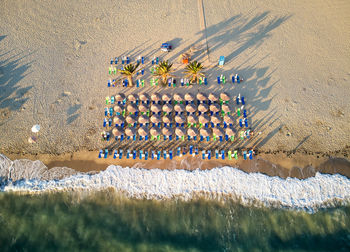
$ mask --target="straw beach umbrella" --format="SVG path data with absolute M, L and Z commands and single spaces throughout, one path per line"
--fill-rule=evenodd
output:
M 126 122 L 129 124 L 134 124 L 136 121 L 136 117 L 132 116 L 127 116 L 126 118 Z
M 210 106 L 210 111 L 214 112 L 215 113 L 219 111 L 220 111 L 220 106 L 217 104 L 213 104 L 211 105 Z
M 195 128 L 190 128 L 187 130 L 187 134 L 191 137 L 193 137 L 197 136 L 198 132 L 199 131 Z
M 153 93 L 151 96 L 152 101 L 156 101 L 156 102 L 161 100 L 161 96 L 157 93 Z
M 178 116 L 180 115 L 176 116 L 175 117 L 175 121 L 176 123 L 180 123 L 180 124 L 185 122 L 185 117 L 183 116 Z
M 125 130 L 125 134 L 128 136 L 132 136 L 136 135 L 136 130 L 133 128 L 126 128 Z
M 155 127 L 153 127 L 152 129 L 151 127 L 150 134 L 155 137 L 156 137 L 161 134 L 161 132 L 159 128 Z
M 218 96 L 213 93 L 210 93 L 208 97 L 209 100 L 212 101 L 217 101 L 218 100 Z
M 172 130 L 170 128 L 166 127 L 165 126 L 162 130 L 162 134 L 166 136 L 168 136 L 172 135 Z
M 223 130 L 219 127 L 215 128 L 213 128 L 213 134 L 216 134 L 214 135 L 221 137 L 219 136 L 223 136 Z
M 128 97 L 128 99 L 129 101 L 134 102 L 138 99 L 138 95 L 136 94 L 130 94 Z
M 141 104 L 141 106 L 140 104 L 138 108 L 140 112 L 147 112 L 149 109 L 147 105 L 143 104 Z
M 173 106 L 169 104 L 165 104 L 165 106 L 164 104 L 162 108 L 164 112 L 169 113 L 173 110 Z
M 206 101 L 207 100 L 207 96 L 206 95 L 202 93 L 199 93 L 196 95 L 197 99 L 197 100 L 202 101 Z
M 228 123 L 226 124 L 230 124 L 234 123 L 234 119 L 231 115 L 227 115 L 225 116 L 224 117 L 224 122 Z
M 161 111 L 161 109 L 160 105 L 156 104 L 153 104 L 151 107 L 151 111 L 155 113 L 157 113 Z
M 177 93 L 176 92 L 173 96 L 173 98 L 174 100 L 179 102 L 182 101 L 183 101 L 183 99 L 182 95 L 181 95 Z
M 172 120 L 173 119 L 169 116 L 163 116 L 162 119 L 163 122 L 166 123 L 170 123 Z
M 148 123 L 149 121 L 149 117 L 146 115 L 142 115 L 138 118 L 138 122 L 142 124 Z
M 221 119 L 218 115 L 215 115 L 211 116 L 211 122 L 215 124 L 220 124 L 221 123 Z
M 115 107 L 114 105 L 114 112 L 118 113 L 122 113 L 123 109 L 124 108 L 120 105 L 116 105 Z
M 174 108 L 175 111 L 178 112 L 182 112 L 186 109 L 185 108 L 183 104 L 176 104 Z
M 127 107 L 128 112 L 133 113 L 135 113 L 137 110 L 138 109 L 136 105 L 134 104 L 129 104 Z
M 207 112 L 209 108 L 207 104 L 200 104 L 198 107 L 198 109 L 199 111 L 205 113 L 203 112 Z
M 208 123 L 210 119 L 209 118 L 207 115 L 200 115 L 199 118 L 199 122 L 203 124 Z
M 148 101 L 149 99 L 149 95 L 145 93 L 142 93 L 140 96 L 140 100 L 143 101 Z
M 184 97 L 185 100 L 188 101 L 193 101 L 194 100 L 194 96 L 192 94 L 188 93 L 186 93 Z
M 150 119 L 152 123 L 156 124 L 162 121 L 161 120 L 161 119 L 159 115 L 153 115 Z
M 123 132 L 120 128 L 116 127 L 114 129 L 113 127 L 112 134 L 115 136 L 120 136 L 124 133 Z
M 226 93 L 221 93 L 220 95 L 220 99 L 224 101 L 229 101 L 230 99 L 229 95 Z
M 230 136 L 230 137 L 235 135 L 235 133 L 234 129 L 230 128 L 226 128 L 225 132 L 226 134 L 226 135 Z
M 198 119 L 195 115 L 191 115 L 187 117 L 187 119 L 188 123 L 193 124 L 197 123 L 198 121 Z
M 201 129 L 200 130 L 200 135 L 204 137 L 207 137 L 211 135 L 211 133 L 209 129 L 207 128 L 203 128 Z
M 115 124 L 119 124 L 123 123 L 125 119 L 124 118 L 123 116 L 119 115 L 117 117 L 116 115 L 113 119 L 113 123 Z
M 170 101 L 172 97 L 170 96 L 172 95 L 167 94 L 163 94 L 162 96 L 162 100 L 166 102 Z
M 144 136 L 143 137 L 148 135 L 148 129 L 145 127 L 141 127 L 138 129 L 138 133 L 140 136 Z
M 186 136 L 186 132 L 184 128 L 176 128 L 175 130 L 175 134 L 180 137 L 184 136 L 185 134 Z
M 119 93 L 115 95 L 115 100 L 118 102 L 120 102 L 124 100 L 125 99 L 125 95 L 121 93 Z
M 228 105 L 227 104 L 223 104 L 222 107 L 223 112 L 226 113 L 230 112 L 230 109 Z
M 190 104 L 186 106 L 186 111 L 192 113 L 194 113 L 196 110 L 196 106 L 194 104 Z

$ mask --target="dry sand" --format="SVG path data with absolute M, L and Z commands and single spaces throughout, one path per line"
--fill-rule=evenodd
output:
M 96 150 L 106 145 L 100 141 L 105 96 L 120 92 L 127 93 L 154 92 L 149 86 L 137 89 L 108 89 L 106 84 L 109 77 L 107 73 L 109 58 L 128 54 L 133 59 L 140 55 L 150 59 L 155 55 L 175 61 L 180 54 L 195 45 L 201 49 L 193 56 L 206 64 L 209 85 L 204 92 L 229 92 L 233 97 L 239 93 L 246 97 L 248 111 L 252 127 L 258 135 L 251 141 L 242 143 L 233 147 L 253 147 L 262 152 L 272 152 L 276 151 L 339 154 L 345 157 L 349 154 L 350 132 L 349 80 L 350 76 L 350 2 L 345 0 L 307 1 L 256 1 L 208 1 L 121 1 L 103 0 L 98 3 L 82 1 L 4 1 L 0 4 L 0 152 L 8 155 L 12 153 L 51 154 L 71 153 L 81 150 Z M 220 86 L 215 82 L 216 76 L 222 73 L 228 76 L 238 72 L 245 81 L 239 85 Z M 30 129 L 35 122 L 42 126 L 37 144 L 28 144 L 27 139 L 31 134 Z M 171 41 L 175 49 L 169 54 L 159 53 L 159 45 L 165 41 Z M 187 89 L 173 89 L 167 88 L 156 90 L 162 93 L 185 92 L 198 92 L 198 86 Z M 227 57 L 224 69 L 214 67 L 220 55 Z M 175 65 L 179 78 L 182 71 L 180 65 Z

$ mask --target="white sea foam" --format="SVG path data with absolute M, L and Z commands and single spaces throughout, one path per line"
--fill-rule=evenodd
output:
M 193 195 L 200 194 L 222 195 L 239 198 L 244 202 L 257 201 L 267 205 L 271 204 L 294 208 L 312 208 L 334 201 L 350 202 L 350 179 L 340 175 L 330 175 L 317 173 L 316 176 L 303 180 L 292 178 L 283 179 L 278 177 L 271 177 L 258 173 L 246 173 L 238 169 L 230 167 L 217 168 L 210 170 L 196 170 L 192 171 L 180 170 L 166 170 L 154 169 L 150 170 L 131 168 L 123 168 L 119 166 L 110 165 L 106 170 L 93 175 L 85 174 L 72 175 L 62 179 L 44 180 L 37 178 L 31 178 L 3 183 L 1 191 L 40 192 L 82 190 L 99 190 L 113 188 L 117 191 L 121 191 L 132 197 L 157 199 L 166 198 L 172 198 L 178 196 L 184 199 L 190 199 Z M 3 162 L 0 166 L 0 174 L 6 174 L 4 170 L 6 166 Z M 11 161 L 4 159 L 8 165 Z

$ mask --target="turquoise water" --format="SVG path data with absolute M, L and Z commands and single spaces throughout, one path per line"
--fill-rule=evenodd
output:
M 130 199 L 111 191 L 106 191 L 97 193 L 58 193 L 30 195 L 23 195 L 7 193 L 0 193 L 0 241 L 1 251 L 186 251 L 302 251 L 306 250 L 323 251 L 350 250 L 350 206 L 344 206 L 324 210 L 320 210 L 313 214 L 302 211 L 259 207 L 247 207 L 233 201 L 227 201 L 223 203 L 198 199 L 186 202 L 178 200 L 166 200 L 162 201 L 150 200 Z

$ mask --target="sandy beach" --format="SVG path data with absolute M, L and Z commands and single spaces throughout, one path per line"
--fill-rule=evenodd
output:
M 235 148 L 253 148 L 259 153 L 258 157 L 285 168 L 277 171 L 258 169 L 256 165 L 240 163 L 240 167 L 246 171 L 261 171 L 271 175 L 305 177 L 302 173 L 292 169 L 296 166 L 303 169 L 311 163 L 313 168 L 318 167 L 334 156 L 348 161 L 350 137 L 350 107 L 349 103 L 350 47 L 350 3 L 346 1 L 309 1 L 301 3 L 293 1 L 195 1 L 141 1 L 118 2 L 105 0 L 98 4 L 65 0 L 40 2 L 34 1 L 1 1 L 0 8 L 0 152 L 13 159 L 25 158 L 42 160 L 48 167 L 68 166 L 81 171 L 101 170 L 112 164 L 135 166 L 130 160 L 97 160 L 98 150 L 107 146 L 100 138 L 105 96 L 119 93 L 170 93 L 227 92 L 232 98 L 239 94 L 245 95 L 251 128 L 257 133 L 253 139 L 224 146 Z M 107 88 L 109 59 L 129 55 L 133 61 L 140 55 L 149 61 L 155 56 L 174 62 L 175 74 L 179 79 L 183 74 L 183 66 L 177 62 L 180 54 L 194 47 L 198 49 L 193 58 L 204 63 L 209 84 L 203 91 L 196 85 L 189 88 L 151 88 L 148 84 L 143 88 Z M 215 80 L 220 73 L 228 76 L 237 72 L 245 80 L 239 85 L 228 84 L 219 86 Z M 32 134 L 30 128 L 37 123 L 41 125 L 37 144 L 29 144 L 27 140 Z M 175 49 L 168 54 L 159 51 L 160 43 L 169 41 Z M 170 162 L 158 163 L 147 162 L 144 167 L 168 168 Z M 221 54 L 227 58 L 223 69 L 215 66 Z M 209 168 L 230 164 L 213 161 L 202 167 Z M 338 169 L 340 173 L 349 176 L 348 168 Z M 293 158 L 285 159 L 292 154 L 297 161 L 288 163 Z

